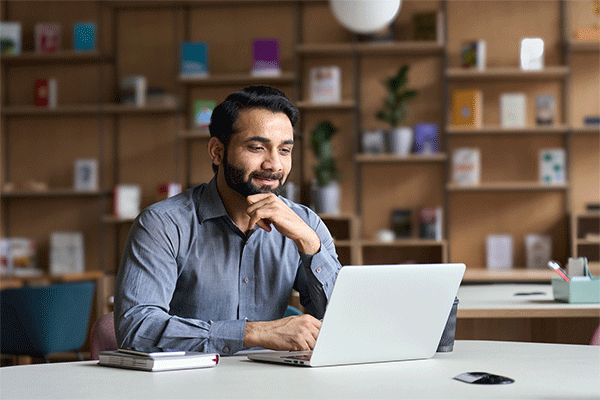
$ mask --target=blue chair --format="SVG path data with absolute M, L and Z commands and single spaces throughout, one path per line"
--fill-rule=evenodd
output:
M 48 362 L 47 356 L 52 353 L 72 351 L 77 353 L 79 360 L 83 359 L 79 351 L 86 341 L 94 295 L 95 283 L 91 281 L 60 283 L 37 287 L 23 287 L 16 289 L 7 289 L 0 291 L 0 353 L 10 355 L 26 355 L 43 359 Z
M 284 317 L 287 317 L 295 315 L 302 315 L 303 313 L 298 309 L 290 305 L 288 305 L 286 311 L 284 315 Z

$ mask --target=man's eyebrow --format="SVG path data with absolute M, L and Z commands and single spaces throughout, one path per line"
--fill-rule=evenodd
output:
M 259 136 L 254 136 L 249 138 L 244 141 L 245 143 L 254 141 L 264 143 L 269 143 L 272 141 L 271 140 L 265 137 Z M 294 140 L 292 139 L 288 139 L 290 140 L 286 140 L 281 144 L 288 145 L 292 145 L 294 144 Z

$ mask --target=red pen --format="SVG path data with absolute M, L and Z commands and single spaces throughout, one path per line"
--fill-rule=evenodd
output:
M 563 271 L 559 264 L 553 261 L 549 261 L 548 266 L 553 269 L 554 269 L 556 273 L 558 273 L 566 282 L 570 281 L 570 279 L 567 274 Z

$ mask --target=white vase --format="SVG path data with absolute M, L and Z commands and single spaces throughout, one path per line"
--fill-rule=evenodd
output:
M 339 183 L 334 180 L 324 187 L 317 187 L 315 191 L 314 205 L 316 212 L 321 214 L 336 215 L 340 215 L 340 207 L 341 189 Z
M 390 131 L 390 149 L 393 154 L 400 156 L 408 156 L 411 151 L 413 140 L 413 130 L 409 127 L 398 127 Z

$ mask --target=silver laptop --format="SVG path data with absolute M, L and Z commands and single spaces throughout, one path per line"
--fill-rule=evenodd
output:
M 325 366 L 432 358 L 435 354 L 465 270 L 465 264 L 419 264 L 408 265 L 345 266 L 341 269 L 337 278 L 314 349 L 308 352 L 268 351 L 253 353 L 247 356 L 250 360 L 282 363 L 300 366 Z

